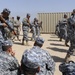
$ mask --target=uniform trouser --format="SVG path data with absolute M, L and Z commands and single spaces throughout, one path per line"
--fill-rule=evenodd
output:
M 29 41 L 28 40 L 28 39 L 29 27 L 25 30 L 23 30 L 23 40 Z
M 75 55 L 74 53 L 75 45 L 75 44 L 73 44 L 70 40 L 71 44 L 71 47 L 70 45 L 69 49 L 65 58 L 66 62 L 68 62 L 70 58 L 71 55 Z
M 67 38 L 65 39 L 65 43 L 66 45 L 69 41 L 69 37 L 67 35 Z
M 13 36 L 13 40 L 16 36 L 18 40 L 19 38 L 20 32 L 18 27 L 15 27 L 14 29 L 16 33 L 17 34 Z
M 73 55 L 75 47 L 75 45 L 74 41 L 70 41 L 71 46 L 69 47 L 68 54 Z
M 40 28 L 38 27 L 36 27 L 36 35 L 39 36 L 40 36 Z
M 0 53 L 2 50 L 2 45 L 4 41 L 4 38 L 1 31 L 0 32 Z
M 32 27 L 32 39 L 34 39 L 35 41 L 36 37 L 36 31 L 35 27 Z

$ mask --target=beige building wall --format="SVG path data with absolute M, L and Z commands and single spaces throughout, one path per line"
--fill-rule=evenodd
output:
M 38 17 L 39 21 L 42 21 L 44 23 L 42 25 L 43 29 L 41 29 L 41 33 L 55 33 L 55 28 L 57 24 L 59 21 L 60 20 L 62 20 L 65 13 L 66 14 L 67 14 L 69 18 L 71 14 L 71 12 L 61 12 L 59 13 L 38 13 Z

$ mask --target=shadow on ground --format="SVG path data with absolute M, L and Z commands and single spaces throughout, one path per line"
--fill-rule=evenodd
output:
M 60 42 L 58 38 L 57 40 L 50 39 L 47 41 L 56 41 Z
M 52 56 L 52 58 L 53 58 L 55 62 L 64 62 L 64 59 L 56 56 Z
M 49 38 L 59 38 L 56 36 L 52 36 Z
M 61 44 L 56 44 L 58 43 L 54 44 L 56 43 L 50 43 L 50 45 L 59 46 L 65 46 Z
M 66 52 L 68 51 L 64 49 L 60 49 L 55 47 L 47 47 L 45 48 L 55 51 L 62 52 Z
M 14 44 L 22 45 L 22 43 L 20 42 L 14 42 Z

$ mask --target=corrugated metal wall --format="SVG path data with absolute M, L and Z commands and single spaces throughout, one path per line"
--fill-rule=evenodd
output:
M 43 30 L 40 31 L 43 33 L 55 33 L 55 26 L 57 25 L 58 21 L 63 19 L 64 14 L 67 14 L 68 16 L 68 18 L 71 14 L 71 12 L 63 12 L 59 13 L 38 13 L 38 17 L 39 21 L 42 21 L 43 22 L 42 27 L 43 25 Z

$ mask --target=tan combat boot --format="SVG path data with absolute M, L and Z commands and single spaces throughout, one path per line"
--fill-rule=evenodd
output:
M 29 44 L 27 40 L 26 42 L 26 46 L 29 46 Z

